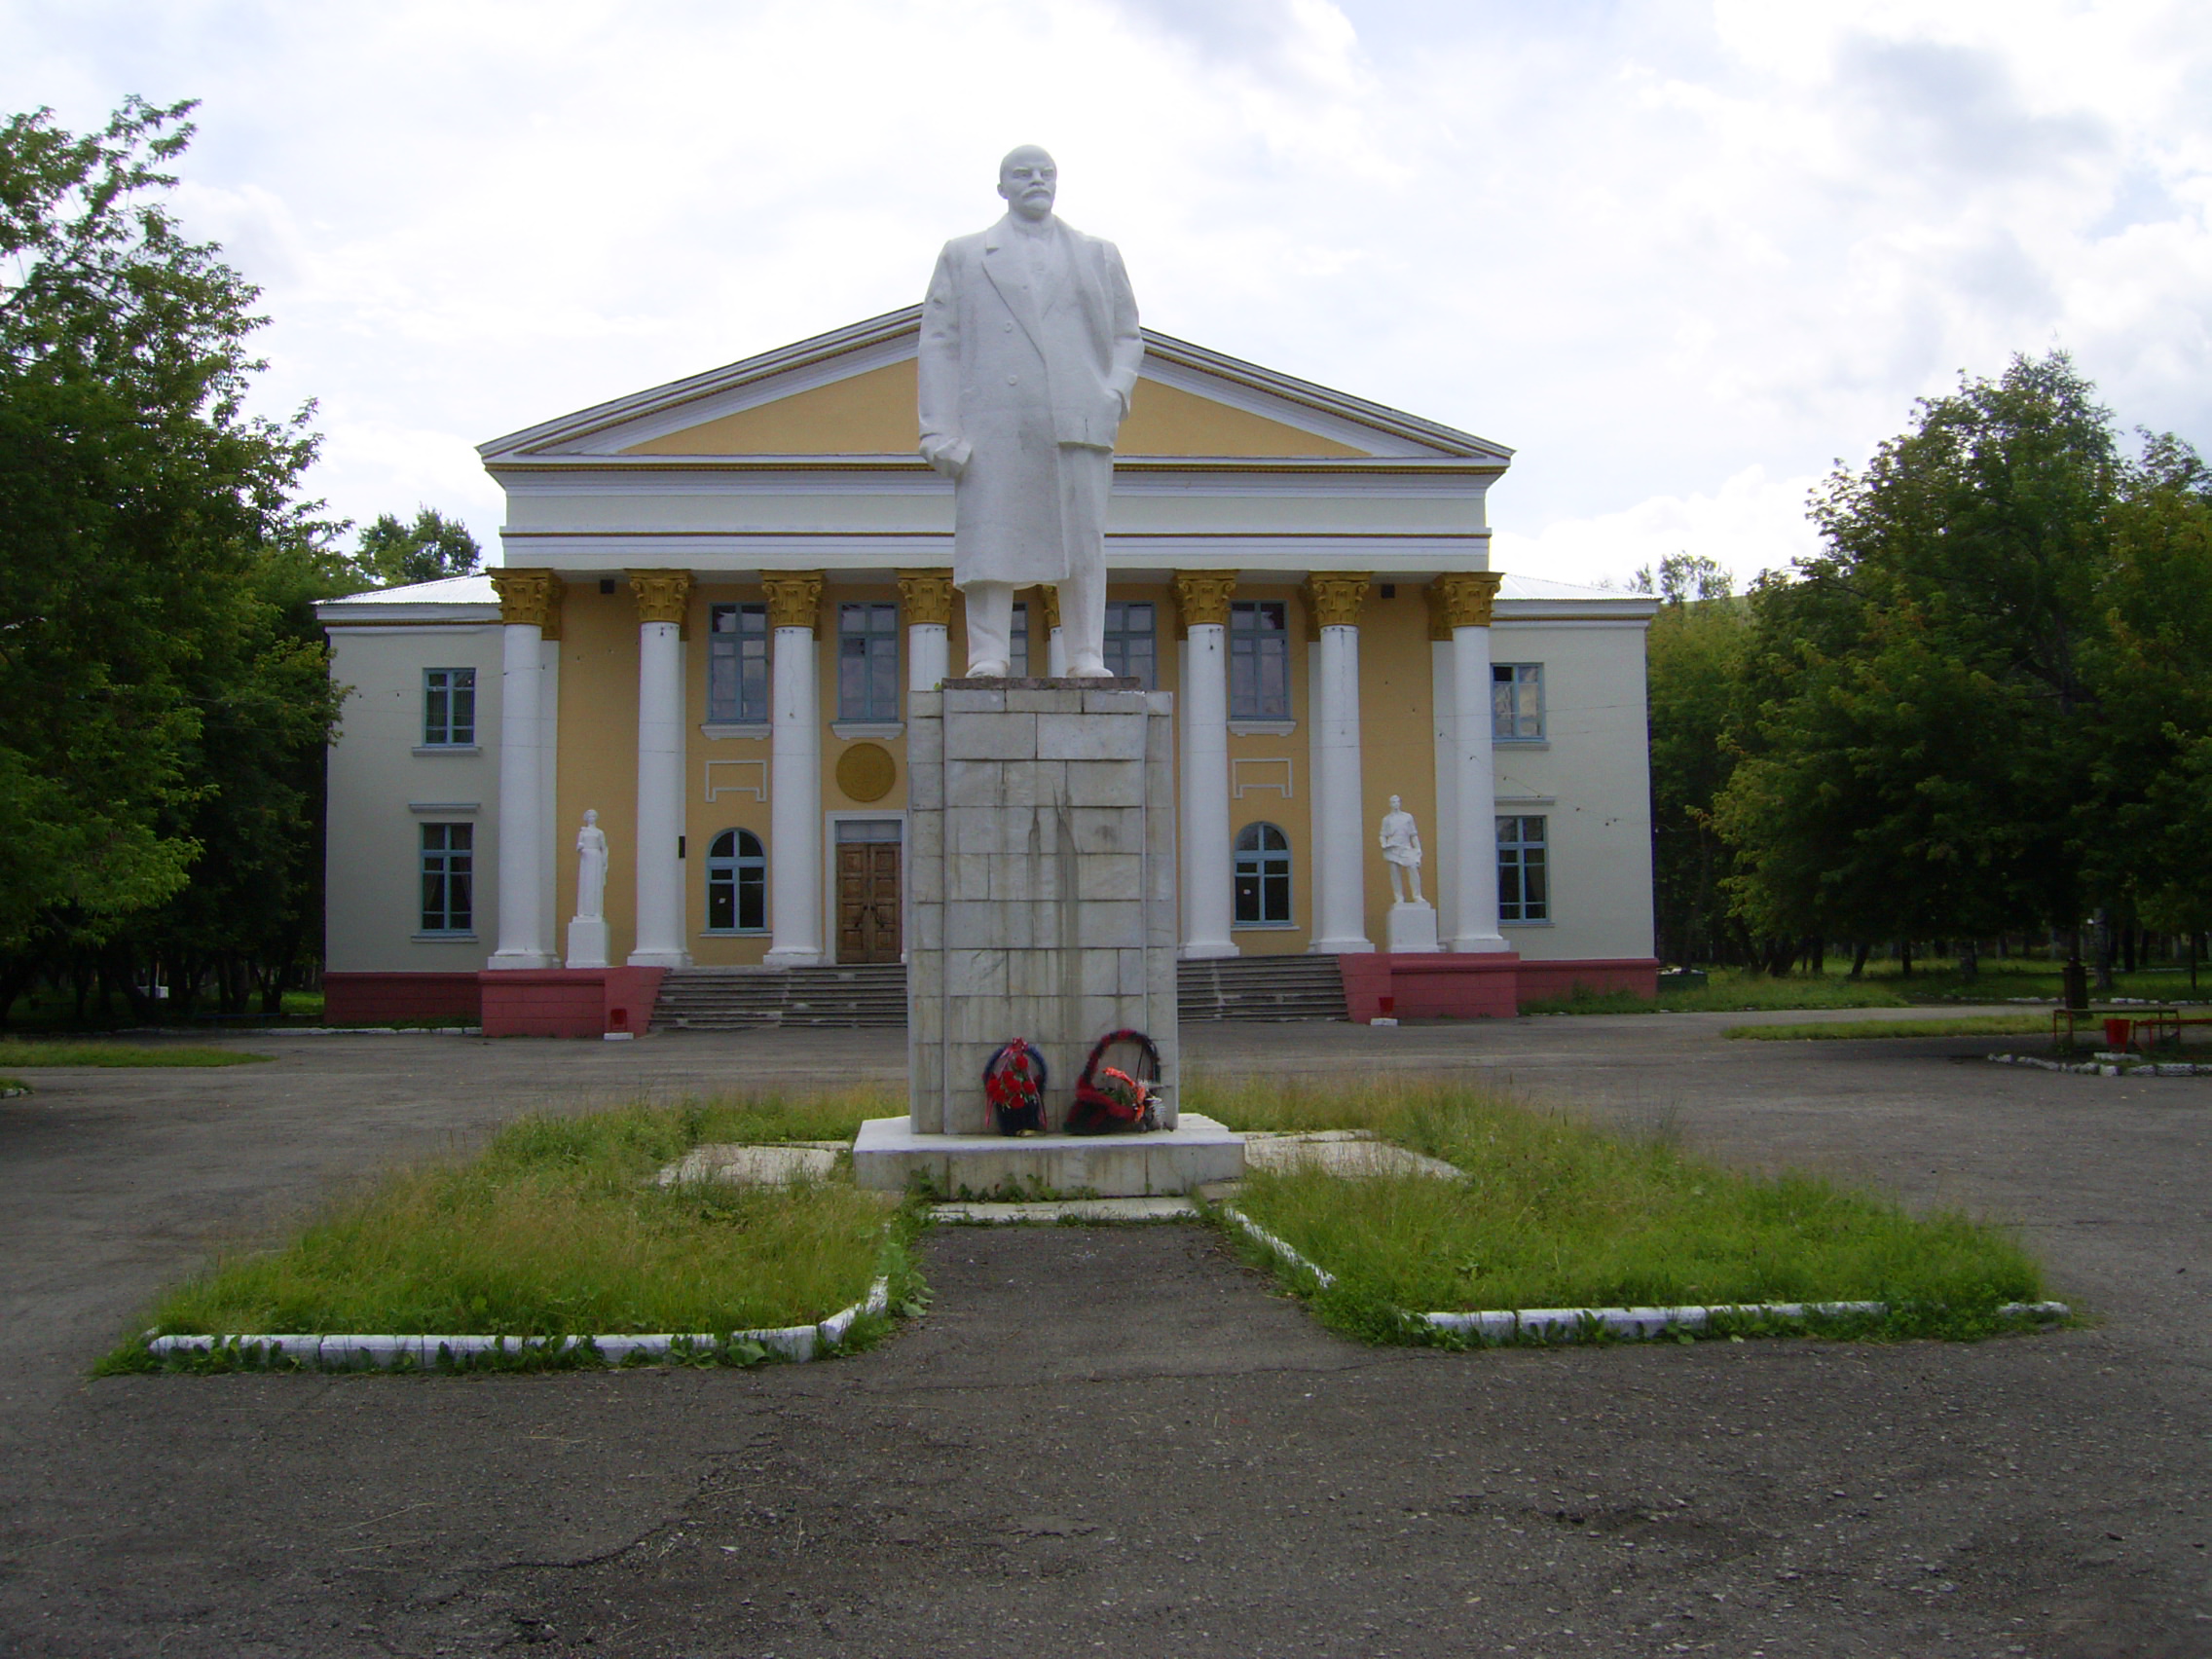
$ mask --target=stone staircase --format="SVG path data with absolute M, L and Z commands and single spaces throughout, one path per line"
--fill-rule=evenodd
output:
M 1260 1022 L 1338 1020 L 1348 1018 L 1342 978 L 1336 956 L 1297 954 L 1184 961 L 1178 963 L 1179 1018 L 1182 1022 L 1224 1021 Z
M 673 969 L 663 977 L 652 1021 L 654 1029 L 751 1030 L 784 1028 L 903 1028 L 905 1023 L 905 972 L 901 964 L 793 969 Z M 1283 1021 L 1341 1020 L 1347 1017 L 1340 972 L 1335 957 L 1297 955 L 1179 962 L 1179 1018 L 1183 1021 Z
M 671 970 L 663 977 L 653 1016 L 654 1029 L 752 1030 L 799 1027 L 903 1028 L 906 1022 L 905 972 L 901 963 L 857 966 L 830 966 L 797 969 L 700 968 Z

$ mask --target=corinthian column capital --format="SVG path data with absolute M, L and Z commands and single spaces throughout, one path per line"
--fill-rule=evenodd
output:
M 796 627 L 816 631 L 824 575 L 821 571 L 768 571 L 762 573 L 761 582 L 766 594 L 771 628 Z
M 1228 626 L 1232 597 L 1237 584 L 1237 572 L 1231 571 L 1179 571 L 1174 573 L 1173 590 L 1176 608 L 1176 638 L 1186 639 L 1192 626 Z
M 1449 639 L 1453 630 L 1462 627 L 1490 627 L 1494 601 L 1502 580 L 1501 571 L 1455 572 L 1439 576 L 1427 589 L 1432 620 L 1431 638 Z
M 950 625 L 953 588 L 949 569 L 902 570 L 896 572 L 903 620 L 906 625 Z
M 1309 640 L 1319 640 L 1321 629 L 1333 626 L 1357 626 L 1371 579 L 1369 572 L 1310 572 L 1302 589 Z
M 560 637 L 561 604 L 565 588 L 559 576 L 549 569 L 514 568 L 495 568 L 487 571 L 499 598 L 501 623 L 538 626 L 544 639 L 557 641 Z
M 641 623 L 672 623 L 681 626 L 684 623 L 692 579 L 691 571 L 684 570 L 634 570 L 627 572 Z

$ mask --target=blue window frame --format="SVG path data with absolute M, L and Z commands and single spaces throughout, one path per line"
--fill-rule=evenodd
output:
M 470 747 L 476 744 L 475 718 L 476 672 L 475 668 L 432 668 L 424 670 L 424 747 Z
M 1116 676 L 1136 677 L 1145 690 L 1156 689 L 1156 609 L 1151 602 L 1107 602 L 1102 653 L 1106 667 Z
M 1499 908 L 1499 922 L 1542 922 L 1548 920 L 1548 852 L 1546 840 L 1546 819 L 1541 816 L 1501 816 L 1496 819 Z
M 765 604 L 719 604 L 709 607 L 709 721 L 732 723 L 766 723 L 770 718 L 769 633 Z
M 758 836 L 748 830 L 727 830 L 712 841 L 707 866 L 707 933 L 756 933 L 766 931 L 766 863 L 763 845 Z
M 1014 678 L 1025 678 L 1029 675 L 1028 619 L 1028 608 L 1025 601 L 1014 604 L 1010 633 L 1009 671 Z
M 1245 826 L 1236 838 L 1234 867 L 1234 924 L 1246 927 L 1286 927 L 1293 924 L 1291 857 L 1288 837 L 1280 828 L 1265 822 Z
M 1493 742 L 1539 741 L 1545 737 L 1542 672 L 1541 664 L 1493 664 Z
M 866 721 L 893 721 L 899 719 L 899 667 L 898 606 L 893 603 L 847 603 L 839 606 L 839 719 Z
M 1230 711 L 1232 719 L 1290 719 L 1289 642 L 1285 602 L 1232 602 L 1229 636 L 1230 657 Z
M 421 905 L 421 932 L 424 934 L 467 934 L 472 932 L 473 824 L 466 823 L 425 823 L 420 826 Z

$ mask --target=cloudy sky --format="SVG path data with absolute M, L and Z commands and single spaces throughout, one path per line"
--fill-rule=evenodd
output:
M 51 105 L 66 127 L 93 126 L 125 93 L 203 99 L 178 209 L 265 290 L 268 405 L 318 400 L 326 446 L 315 487 L 356 520 L 426 502 L 461 515 L 494 547 L 501 507 L 472 446 L 513 428 L 915 301 L 941 240 L 989 221 L 996 157 L 1019 140 L 1054 149 L 1067 219 L 1122 244 L 1147 322 L 1169 333 L 1475 431 L 1520 451 L 1492 503 L 1500 564 L 1567 580 L 1618 579 L 1671 551 L 1707 553 L 1747 573 L 1807 549 L 1806 490 L 1906 423 L 1912 399 L 2054 346 L 2071 350 L 2122 419 L 2212 445 L 2212 21 L 2201 1 L 1582 0 L 661 0 L 647 7 L 576 0 L 0 0 L 0 111 Z

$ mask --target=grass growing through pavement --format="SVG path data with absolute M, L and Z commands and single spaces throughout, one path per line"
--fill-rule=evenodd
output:
M 1732 1026 L 1723 1031 L 1726 1038 L 1755 1040 L 1831 1040 L 1955 1036 L 2038 1035 L 2048 1038 L 2052 1026 L 2049 1014 L 2031 1014 L 1785 1023 Z
M 762 1190 L 706 1182 L 662 1189 L 651 1177 L 699 1143 L 821 1138 L 849 1134 L 863 1116 L 883 1114 L 881 1098 L 846 1097 L 694 1102 L 673 1107 L 634 1106 L 573 1118 L 525 1117 L 507 1125 L 472 1160 L 391 1171 L 329 1201 L 277 1248 L 233 1251 L 160 1301 L 149 1323 L 162 1333 L 422 1333 L 530 1336 L 658 1332 L 715 1333 L 816 1321 L 863 1297 L 882 1256 L 886 1201 L 839 1181 Z M 107 1364 L 127 1369 L 136 1339 Z
M 33 1067 L 207 1067 L 257 1063 L 273 1059 L 271 1055 L 211 1048 L 114 1043 L 0 1039 L 0 1065 Z
M 1983 959 L 1977 976 L 1963 976 L 1948 959 L 1917 962 L 1913 975 L 1900 975 L 1896 963 L 1872 963 L 1859 980 L 1849 978 L 1846 964 L 1833 965 L 1823 973 L 1800 972 L 1778 979 L 1741 968 L 1713 967 L 1706 987 L 1662 988 L 1655 1003 L 1628 992 L 1588 992 L 1531 1003 L 1523 1011 L 1531 1014 L 1601 1014 L 1939 1006 L 1948 1003 L 1993 1003 L 2018 998 L 2057 999 L 2062 992 L 2060 964 L 2044 959 Z M 2163 1002 L 2212 996 L 2212 967 L 2200 975 L 2201 991 L 2192 992 L 2186 969 L 2163 967 L 2118 975 L 2112 996 Z
M 1191 1105 L 1240 1128 L 1360 1127 L 1466 1170 L 1463 1181 L 1420 1177 L 1343 1179 L 1313 1170 L 1248 1176 L 1239 1208 L 1340 1277 L 1337 1289 L 1315 1298 L 1322 1317 L 1359 1336 L 1402 1336 L 1388 1309 L 1419 1311 L 1857 1300 L 1883 1301 L 1899 1310 L 1890 1328 L 1921 1335 L 1983 1335 L 2000 1304 L 2041 1299 L 2040 1269 L 2004 1231 L 1952 1212 L 1915 1219 L 1889 1201 L 1802 1172 L 1768 1176 L 1726 1170 L 1660 1139 L 1611 1134 L 1460 1085 L 1411 1079 L 1350 1086 L 1217 1085 L 1185 1091 Z

